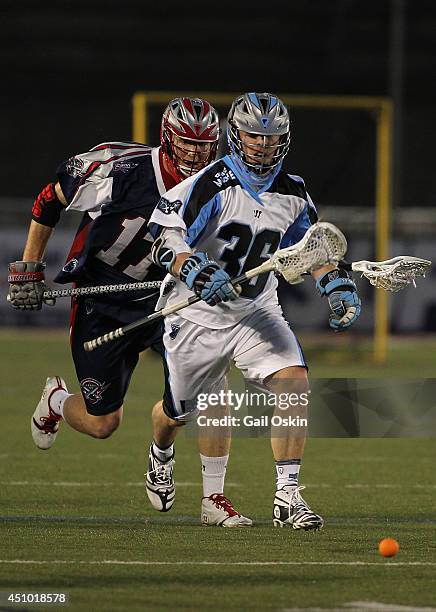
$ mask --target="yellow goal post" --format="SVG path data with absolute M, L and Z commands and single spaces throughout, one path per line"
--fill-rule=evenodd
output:
M 391 98 L 372 96 L 345 96 L 277 94 L 288 106 L 297 108 L 325 110 L 331 109 L 362 110 L 369 112 L 376 122 L 376 157 L 375 180 L 375 199 L 376 209 L 375 220 L 376 260 L 388 260 L 390 249 L 390 218 L 392 202 L 391 170 L 392 156 L 393 105 Z M 218 106 L 230 106 L 232 101 L 241 93 L 191 92 L 136 91 L 132 97 L 133 123 L 133 141 L 147 143 L 149 139 L 149 123 L 150 105 L 166 105 L 172 98 L 184 96 L 203 98 Z M 388 352 L 389 320 L 388 305 L 388 293 L 378 289 L 375 294 L 374 357 L 374 362 L 381 363 L 386 361 Z

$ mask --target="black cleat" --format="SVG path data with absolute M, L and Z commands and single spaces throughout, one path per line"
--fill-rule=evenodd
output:
M 312 511 L 300 494 L 300 491 L 306 487 L 302 486 L 286 486 L 281 489 L 277 490 L 275 494 L 273 512 L 273 526 L 278 527 L 289 526 L 296 530 L 317 530 L 322 528 L 324 523 L 322 517 Z
M 148 469 L 146 475 L 146 482 L 145 484 L 148 497 L 154 509 L 162 512 L 166 512 L 170 510 L 174 502 L 175 496 L 175 485 L 173 477 L 173 467 L 175 462 L 173 457 L 165 462 L 163 462 L 156 458 L 150 445 Z

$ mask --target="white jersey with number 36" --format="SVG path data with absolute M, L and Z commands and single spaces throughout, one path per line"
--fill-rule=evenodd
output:
M 316 221 L 316 209 L 305 188 L 304 181 L 299 177 L 280 171 L 272 181 L 257 192 L 240 178 L 230 156 L 225 156 L 164 194 L 151 216 L 149 226 L 151 233 L 155 238 L 163 229 L 170 228 L 182 233 L 189 250 L 206 252 L 213 259 L 233 278 L 259 265 L 270 258 L 277 250 L 294 244 L 302 238 L 310 225 Z M 243 284 L 240 297 L 234 301 L 221 303 L 213 307 L 201 301 L 180 311 L 180 316 L 205 327 L 220 329 L 231 326 L 257 308 L 277 304 L 277 280 L 273 273 L 260 275 Z M 168 275 L 163 285 L 157 308 L 173 304 L 192 295 L 192 291 L 180 280 Z M 169 280 L 176 282 L 174 288 L 167 293 L 165 287 Z

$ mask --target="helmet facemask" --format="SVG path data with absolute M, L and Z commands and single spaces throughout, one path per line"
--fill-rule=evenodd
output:
M 214 160 L 216 155 L 218 142 L 203 141 L 183 138 L 174 133 L 171 129 L 167 129 L 165 136 L 165 141 L 164 154 L 166 154 L 170 163 L 182 179 L 191 176 L 195 174 Z
M 272 137 L 260 134 L 244 132 L 252 139 L 245 140 L 238 129 L 235 125 L 229 125 L 229 131 L 228 133 L 232 151 L 239 157 L 248 170 L 260 176 L 268 175 L 276 166 L 280 164 L 287 153 L 289 149 L 290 141 L 290 133 L 284 134 L 276 137 L 277 141 L 273 143 L 268 143 Z
M 178 182 L 196 173 L 205 167 L 215 159 L 220 133 L 218 116 L 214 108 L 204 100 L 193 98 L 176 98 L 169 103 L 163 115 L 161 127 L 161 147 L 170 172 Z

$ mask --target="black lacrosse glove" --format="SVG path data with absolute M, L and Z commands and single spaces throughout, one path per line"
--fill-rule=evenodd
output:
M 8 268 L 9 270 L 8 280 L 9 284 L 9 292 L 7 298 L 13 308 L 24 310 L 40 310 L 43 302 L 49 305 L 55 305 L 55 298 L 43 298 L 43 294 L 46 289 L 44 271 L 46 264 L 42 262 L 31 262 L 17 261 L 9 264 Z

